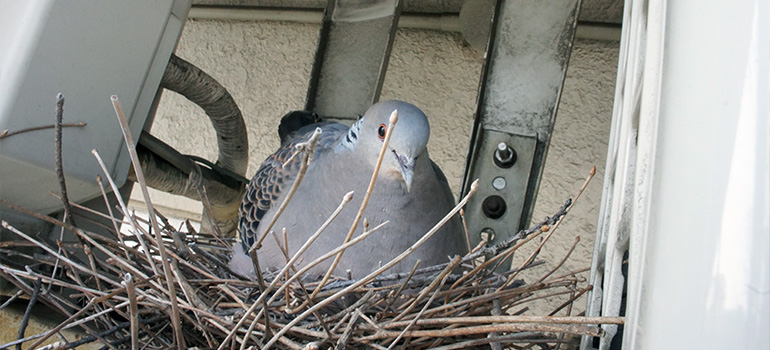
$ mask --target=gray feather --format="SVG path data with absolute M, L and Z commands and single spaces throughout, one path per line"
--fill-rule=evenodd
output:
M 342 276 L 348 268 L 356 279 L 362 277 L 394 258 L 410 246 L 439 221 L 454 205 L 454 200 L 443 173 L 429 158 L 426 147 L 430 133 L 427 118 L 417 107 L 402 101 L 384 101 L 372 106 L 362 119 L 351 128 L 339 124 L 329 123 L 320 125 L 323 133 L 315 155 L 302 182 L 286 210 L 277 221 L 273 229 L 279 233 L 283 227 L 287 229 L 289 255 L 293 255 L 333 212 L 347 192 L 355 190 L 355 197 L 321 236 L 304 254 L 302 262 L 298 268 L 342 244 L 363 199 L 382 143 L 378 130 L 382 124 L 387 125 L 390 113 L 396 108 L 400 114 L 370 200 L 364 215 L 373 227 L 385 221 L 391 221 L 384 228 L 346 251 L 335 273 Z M 296 176 L 299 168 L 298 157 L 283 168 L 282 164 L 290 157 L 293 145 L 306 140 L 310 133 L 297 132 L 295 137 L 266 159 L 250 183 L 240 208 L 239 232 L 245 251 L 264 230 L 262 223 L 270 222 Z M 421 258 L 423 267 L 445 262 L 453 255 L 465 253 L 467 249 L 459 218 L 455 217 L 429 241 L 388 273 L 409 271 L 417 260 Z M 272 237 L 267 237 L 258 251 L 261 266 L 267 270 L 278 270 L 287 262 Z M 398 167 L 399 158 L 413 158 L 414 173 L 412 186 L 409 192 Z M 306 278 L 314 279 L 327 271 L 332 259 L 312 269 Z M 355 236 L 363 231 L 363 224 L 359 222 Z M 302 129 L 313 130 L 317 125 L 309 125 Z

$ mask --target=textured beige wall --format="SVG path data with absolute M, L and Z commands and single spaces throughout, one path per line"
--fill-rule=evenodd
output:
M 248 176 L 252 175 L 258 165 L 278 145 L 277 126 L 283 113 L 303 107 L 319 29 L 318 25 L 292 23 L 201 21 L 190 20 L 186 25 L 177 53 L 213 76 L 232 93 L 247 119 L 251 152 Z M 540 257 L 549 261 L 542 269 L 548 269 L 558 262 L 577 236 L 582 239 L 572 260 L 564 268 L 574 270 L 589 266 L 600 199 L 616 72 L 618 43 L 576 40 L 572 55 L 534 216 L 536 221 L 550 214 L 580 187 L 591 166 L 596 165 L 598 170 L 596 178 Z M 464 44 L 459 34 L 433 31 L 399 29 L 382 93 L 382 99 L 397 98 L 413 102 L 425 111 L 431 122 L 432 133 L 429 148 L 432 157 L 446 173 L 453 189 L 458 193 L 464 165 L 481 66 L 482 57 Z M 152 133 L 184 153 L 196 154 L 213 160 L 216 156 L 215 136 L 202 112 L 189 102 L 172 93 L 166 93 L 161 102 Z M 200 208 L 193 202 L 156 194 L 155 200 L 167 206 L 180 206 L 198 214 Z

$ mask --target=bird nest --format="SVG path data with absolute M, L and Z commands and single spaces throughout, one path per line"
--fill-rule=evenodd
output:
M 0 275 L 20 289 L 12 299 L 26 293 L 30 304 L 41 302 L 65 316 L 66 320 L 43 334 L 25 337 L 0 347 L 22 344 L 33 350 L 64 328 L 80 327 L 88 335 L 76 342 L 58 342 L 48 348 L 71 348 L 89 342 L 100 342 L 110 348 L 277 348 L 300 349 L 331 348 L 409 348 L 458 349 L 493 346 L 518 348 L 563 346 L 583 335 L 597 337 L 604 333 L 599 325 L 623 323 L 620 318 L 570 316 L 573 302 L 590 289 L 580 272 L 559 272 L 569 253 L 549 271 L 526 284 L 517 278 L 521 271 L 538 264 L 537 255 L 574 203 L 570 199 L 552 216 L 494 246 L 479 245 L 468 254 L 436 266 L 416 266 L 408 273 L 387 275 L 387 269 L 408 251 L 362 279 L 336 277 L 325 282 L 302 280 L 302 270 L 290 264 L 276 273 L 261 272 L 254 254 L 257 279 L 242 278 L 228 267 L 232 245 L 240 243 L 215 233 L 197 233 L 188 222 L 175 228 L 158 212 L 148 221 L 132 215 L 124 206 L 122 220 L 100 213 L 116 223 L 110 235 L 99 235 L 71 225 L 71 217 L 63 222 L 3 201 L 4 206 L 55 224 L 75 235 L 74 243 L 46 242 L 3 221 L 1 226 L 21 239 L 3 243 Z M 566 301 L 543 316 L 524 315 L 534 302 L 553 295 L 566 296 Z M 510 268 L 510 257 L 527 242 L 537 247 L 520 265 Z M 323 256 L 330 259 L 357 242 L 356 238 Z M 448 216 L 461 215 L 468 196 Z M 131 227 L 129 234 L 120 234 L 117 222 Z M 26 255 L 23 250 L 31 246 L 37 251 Z
M 0 274 L 30 297 L 30 302 L 41 301 L 67 317 L 66 321 L 48 332 L 22 339 L 37 345 L 63 328 L 80 327 L 89 335 L 75 343 L 58 343 L 59 348 L 70 348 L 86 342 L 99 341 L 111 347 L 129 347 L 133 341 L 139 347 L 178 347 L 225 348 L 250 346 L 297 349 L 326 348 L 390 348 L 394 347 L 456 349 L 502 344 L 507 346 L 550 345 L 569 342 L 567 335 L 601 336 L 602 330 L 596 324 L 619 323 L 618 319 L 554 315 L 572 307 L 571 303 L 591 288 L 577 272 L 557 273 L 567 257 L 533 283 L 525 284 L 516 278 L 522 270 L 538 264 L 534 253 L 520 266 L 500 273 L 498 267 L 522 246 L 537 237 L 549 237 L 572 205 L 568 200 L 553 216 L 495 246 L 480 246 L 468 255 L 455 257 L 448 263 L 423 268 L 417 266 L 409 273 L 384 275 L 381 271 L 355 281 L 337 277 L 325 284 L 302 281 L 291 268 L 274 274 L 266 273 L 256 280 L 245 279 L 230 270 L 228 262 L 234 240 L 213 234 L 197 233 L 189 224 L 179 228 L 172 227 L 159 213 L 161 242 L 152 233 L 152 224 L 133 215 L 124 218 L 134 226 L 132 234 L 97 235 L 33 212 L 26 212 L 54 223 L 78 236 L 78 243 L 52 245 L 41 241 L 3 222 L 3 227 L 19 236 L 23 240 L 3 243 L 7 251 L 34 245 L 44 252 L 33 255 L 14 254 L 27 259 L 23 265 L 16 259 L 3 259 Z M 521 316 L 538 299 L 554 295 L 566 295 L 568 300 L 543 316 Z M 167 265 L 162 262 L 160 251 L 165 251 Z M 538 249 L 548 241 L 540 240 Z

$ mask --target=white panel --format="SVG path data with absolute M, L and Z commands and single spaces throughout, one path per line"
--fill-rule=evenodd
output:
M 63 161 L 71 200 L 80 201 L 100 194 L 94 180 L 101 172 L 90 150 L 98 149 L 119 185 L 124 183 L 129 164 L 116 118 L 109 99 L 110 95 L 119 95 L 136 138 L 150 114 L 159 83 L 167 61 L 177 42 L 190 2 L 180 1 L 184 6 L 175 5 L 174 0 L 140 1 L 103 1 L 99 0 L 61 1 L 32 0 L 22 2 L 10 0 L 0 2 L 0 63 L 0 130 L 16 131 L 27 128 L 54 124 L 55 95 L 60 92 L 65 96 L 64 123 L 87 122 L 88 126 L 63 128 Z M 49 191 L 59 192 L 53 171 L 54 157 L 54 129 L 45 129 L 11 136 L 0 140 L 0 197 L 43 212 L 49 212 L 58 209 L 58 200 L 48 195 Z
M 630 247 L 626 317 L 622 349 L 770 349 L 770 172 L 770 5 L 767 1 L 749 0 L 705 4 L 694 0 L 627 0 L 613 123 L 600 221 L 591 279 L 595 286 L 587 314 L 617 315 L 621 301 L 619 289 L 623 284 L 618 255 Z M 591 348 L 592 339 L 584 338 L 582 349 Z M 610 348 L 607 337 L 600 342 L 600 349 Z M 615 331 L 607 326 L 608 336 Z
M 638 322 L 635 348 L 650 349 L 673 348 L 709 349 L 770 349 L 770 176 L 770 151 L 768 97 L 770 93 L 770 9 L 766 0 L 715 2 L 706 6 L 700 1 L 667 1 L 659 115 L 653 178 L 650 185 L 651 206 L 648 219 L 646 259 L 642 262 L 644 271 Z

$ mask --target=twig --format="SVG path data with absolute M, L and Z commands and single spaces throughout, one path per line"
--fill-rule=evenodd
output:
M 130 329 L 131 337 L 131 350 L 139 350 L 138 339 L 139 341 L 138 330 L 139 318 L 136 298 L 135 285 L 133 281 L 133 277 L 128 273 L 126 273 L 123 278 L 123 280 L 129 300 Z
M 54 309 L 58 309 L 61 313 L 67 316 L 71 316 L 70 312 L 64 307 L 77 308 L 77 306 L 73 305 L 51 293 L 40 295 L 42 301 L 45 302 Z M 24 291 L 28 294 L 32 294 L 33 287 L 25 283 L 18 278 L 18 276 L 0 273 L 0 276 L 3 277 Z M 36 335 L 12 342 L 6 344 L 0 345 L 0 350 L 10 346 L 28 341 L 32 339 L 36 339 L 40 337 L 40 335 Z M 91 328 L 84 324 L 77 324 L 81 327 L 89 334 L 96 334 Z M 103 340 L 100 337 L 99 340 Z
M 279 276 L 294 268 L 294 265 L 301 256 L 317 239 L 338 215 L 347 203 L 351 201 L 353 197 L 353 191 L 346 193 L 341 202 L 335 210 L 330 216 L 313 235 L 311 235 L 286 264 L 284 268 L 277 275 Z M 270 291 L 271 287 L 267 288 L 266 293 Z M 286 284 L 289 284 L 288 278 Z M 272 283 L 271 286 L 275 286 Z M 308 300 L 313 297 L 311 296 Z
M 322 131 L 320 128 L 316 128 L 314 132 L 306 142 L 295 145 L 297 152 L 302 152 L 305 156 L 301 161 L 300 168 L 296 177 L 285 198 L 277 210 L 270 223 L 266 226 L 265 230 L 262 234 L 249 249 L 251 251 L 260 248 L 262 243 L 290 201 L 300 184 L 307 170 L 307 168 L 312 158 Z M 296 155 L 296 153 L 283 165 L 284 167 Z
M 0 306 L 0 310 L 2 310 L 12 303 L 14 301 L 20 296 L 25 293 L 24 292 L 23 290 L 19 290 L 12 296 L 1 305 Z
M 335 347 L 336 350 L 345 350 L 347 346 L 347 341 L 348 341 L 357 322 L 359 317 L 359 313 L 354 312 L 344 331 L 342 336 L 338 340 Z
M 349 318 L 350 316 L 356 314 L 350 310 L 352 310 L 356 309 L 354 308 L 351 309 L 350 307 L 344 310 L 340 312 L 339 312 L 330 318 L 327 318 L 327 321 L 332 318 L 336 316 L 342 315 L 342 317 L 334 326 L 331 331 L 336 333 L 343 324 L 348 324 Z M 357 305 L 356 308 L 358 307 Z
M 275 238 L 277 246 L 283 253 L 287 264 L 290 260 L 289 251 L 288 235 L 287 230 L 284 226 L 282 229 L 283 239 L 283 244 L 280 243 L 273 230 L 273 237 Z M 285 309 L 288 310 L 290 309 L 291 296 L 290 290 L 287 288 L 285 291 Z M 290 279 L 290 273 L 288 269 L 285 275 L 286 280 Z M 294 273 L 296 273 L 296 269 L 292 269 Z
M 258 258 L 258 255 L 256 251 L 252 251 L 250 254 L 255 270 L 258 283 L 258 287 L 261 294 L 266 294 L 267 292 L 265 285 Z M 252 322 L 243 338 L 241 346 L 241 350 L 245 349 L 252 332 L 254 328 L 258 322 L 260 317 L 257 315 Z M 265 337 L 267 337 L 271 332 L 269 315 L 265 312 L 265 323 L 264 327 L 265 331 Z M 263 310 L 268 310 L 268 305 L 266 299 L 263 299 L 262 304 Z
M 105 191 L 101 176 L 97 174 L 96 180 L 100 190 L 105 203 L 105 206 L 108 212 L 108 215 L 115 231 L 115 234 L 118 238 L 121 244 L 121 245 L 125 246 L 125 243 L 122 232 L 120 231 L 120 227 L 114 215 L 112 210 L 112 206 L 109 201 L 109 199 Z M 124 250 L 126 259 L 129 260 L 131 259 L 127 250 Z
M 436 280 L 441 282 L 436 285 L 432 285 L 422 291 L 426 293 L 436 288 L 434 292 L 421 310 L 399 335 L 389 346 L 388 350 L 392 349 L 396 344 L 416 323 L 422 316 L 434 300 L 437 294 L 445 283 L 449 274 L 461 261 L 460 256 L 453 258 L 453 260 Z M 407 310 L 416 305 L 423 293 L 421 293 L 414 301 Z M 403 313 L 396 318 L 403 317 Z
M 586 272 L 588 272 L 592 269 L 589 267 L 585 267 L 587 268 L 584 268 L 569 272 L 569 273 L 555 277 L 549 280 L 559 280 L 566 277 L 570 276 L 574 276 L 581 273 Z
M 358 342 L 364 345 L 368 346 L 377 350 L 387 350 L 386 347 L 380 345 L 376 343 L 371 342 L 366 340 L 360 340 L 359 338 Z
M 64 221 L 76 226 L 75 222 L 73 220 L 72 214 L 67 192 L 66 181 L 64 175 L 62 160 L 62 127 L 64 96 L 59 92 L 56 97 L 55 120 L 55 171 L 59 185 L 64 209 Z
M 355 311 L 361 318 L 373 328 L 378 330 L 382 330 L 381 329 L 377 323 L 376 323 L 370 318 L 363 313 L 360 309 L 361 308 L 357 308 Z
M 33 291 L 22 319 L 19 327 L 18 332 L 17 339 L 22 339 L 26 330 L 31 314 L 32 309 L 35 305 L 39 295 L 42 283 L 41 279 L 39 277 L 35 282 Z M 17 344 L 16 347 L 17 350 L 21 350 L 21 344 Z
M 592 336 L 597 337 L 603 334 L 602 328 L 585 326 L 576 324 L 561 325 L 555 324 L 509 324 L 484 325 L 464 327 L 451 329 L 429 330 L 421 330 L 407 331 L 404 336 L 415 337 L 451 337 L 473 335 L 488 334 L 494 332 L 511 332 L 532 331 L 562 333 L 566 333 Z M 401 332 L 393 331 L 380 331 L 372 335 L 361 337 L 361 340 L 368 341 L 378 339 L 391 338 L 397 336 Z
M 569 300 L 561 305 L 555 310 L 550 313 L 549 312 L 549 316 L 555 315 L 563 306 L 567 306 L 566 316 L 571 316 L 572 312 L 572 308 L 574 301 L 576 297 L 575 289 L 577 289 L 577 280 L 575 280 L 570 288 L 573 290 L 570 294 Z M 559 334 L 558 338 L 560 341 L 564 339 L 565 335 L 563 334 Z M 557 343 L 555 350 L 560 350 L 562 343 Z M 586 291 L 585 289 L 577 294 L 582 295 L 582 292 Z
M 288 314 L 295 314 L 299 309 L 303 308 L 307 305 L 313 306 L 314 304 L 307 292 L 307 290 L 301 278 L 297 280 L 300 289 L 306 298 L 306 300 L 299 306 L 293 309 L 290 308 L 290 293 L 289 288 L 285 288 L 285 295 L 286 303 L 285 312 Z M 322 227 L 318 229 L 319 233 L 325 230 L 326 226 L 337 216 L 347 202 L 348 203 L 352 198 L 353 192 L 351 191 L 344 196 L 343 201 L 328 220 L 325 223 Z M 279 248 L 287 261 L 287 265 L 291 261 L 288 252 L 288 245 L 287 230 L 283 228 L 283 234 L 285 246 L 286 248 L 279 242 L 277 237 L 274 233 L 273 236 L 277 243 L 278 248 Z M 333 340 L 333 336 L 322 316 L 316 312 L 315 316 L 326 333 L 329 340 Z M 289 270 L 286 270 L 285 277 L 287 281 L 291 278 L 289 271 L 290 270 L 296 274 L 296 268 L 292 265 Z M 271 336 L 271 332 L 266 332 L 265 335 L 266 338 Z M 245 349 L 245 341 L 241 346 L 241 350 Z M 267 309 L 267 301 L 262 309 Z M 269 326 L 265 328 L 269 331 Z
M 590 286 L 587 287 L 579 290 L 578 292 L 571 295 L 570 299 L 560 305 L 556 308 L 550 314 L 549 312 L 549 316 L 553 316 L 563 308 L 568 306 L 571 308 L 573 302 L 583 295 L 585 293 L 591 290 L 593 288 Z
M 375 296 L 375 292 L 369 291 L 354 303 L 343 310 L 332 316 L 324 318 L 327 321 L 331 321 L 335 320 L 339 318 L 340 322 L 333 327 L 331 331 L 334 332 L 339 328 L 340 324 L 353 314 L 355 310 L 363 307 Z M 322 320 L 317 321 L 312 323 L 307 327 L 314 328 L 320 326 Z
M 410 281 L 422 260 L 418 259 L 409 274 L 399 286 L 399 287 L 392 296 L 385 309 L 385 311 L 390 310 L 393 304 L 399 297 L 404 289 Z
M 131 157 L 136 177 L 141 189 L 148 211 L 148 215 L 152 223 L 157 243 L 157 248 L 160 254 L 168 289 L 168 294 L 171 305 L 171 319 L 175 334 L 177 348 L 185 348 L 184 335 L 182 331 L 179 313 L 179 308 L 176 299 L 175 285 L 166 250 L 162 240 L 162 236 L 149 195 L 139 159 L 136 151 L 135 146 L 126 117 L 123 113 L 122 108 L 117 96 L 113 95 L 111 100 L 120 124 L 130 157 Z
M 289 270 L 295 271 L 295 275 L 301 278 L 301 274 L 297 272 L 294 266 L 295 263 L 299 258 L 331 223 L 335 219 L 345 206 L 348 203 L 353 199 L 353 191 L 352 191 L 345 194 L 341 202 L 335 210 L 319 228 L 300 248 L 291 259 L 288 260 L 284 268 L 276 276 L 287 275 L 285 286 L 290 285 Z M 312 295 L 307 297 L 303 304 L 293 309 L 297 310 L 309 304 L 313 304 Z M 330 339 L 332 337 L 326 325 L 322 322 L 320 323 L 328 334 Z M 266 294 L 270 291 L 271 287 L 261 290 L 262 294 Z M 293 312 L 289 310 L 288 305 L 289 300 L 287 294 L 287 313 L 291 314 Z M 249 329 L 252 329 L 258 318 L 256 316 Z M 256 259 L 257 255 L 255 250 L 251 255 L 252 259 Z M 242 350 L 244 349 L 246 341 L 245 340 L 241 347 Z M 267 303 L 266 301 L 263 310 L 267 310 Z M 321 321 L 321 316 L 316 314 L 316 317 Z M 300 285 L 301 289 L 305 291 L 304 285 Z M 286 256 L 288 259 L 288 251 L 285 251 Z M 268 318 L 265 311 L 266 321 Z M 272 287 L 275 284 L 271 284 Z
M 440 284 L 446 283 L 446 277 L 448 277 L 450 272 L 460 263 L 461 259 L 459 256 L 453 259 L 450 263 L 444 270 L 428 287 L 424 288 L 416 298 L 415 297 L 408 307 L 392 320 L 391 322 L 395 322 L 403 318 L 407 314 L 429 293 Z
M 294 319 L 287 325 L 293 326 L 313 312 L 327 305 L 340 296 L 344 295 L 357 288 L 367 283 L 383 272 L 391 268 L 415 250 L 431 237 L 465 205 L 471 196 L 475 193 L 478 188 L 478 180 L 475 180 L 472 184 L 469 192 L 447 215 L 421 238 L 405 251 L 388 263 L 368 275 L 356 283 L 336 293 L 330 297 L 312 307 Z M 277 341 L 277 338 L 286 333 L 283 328 L 265 345 L 264 349 L 267 349 Z
M 493 299 L 492 302 L 493 303 L 491 313 L 492 316 L 498 316 L 502 315 L 502 304 L 500 299 Z M 502 350 L 502 344 L 499 342 L 491 342 L 490 345 L 491 350 Z M 497 332 L 494 332 L 487 335 L 487 338 L 492 338 L 499 337 L 501 334 Z
M 83 246 L 83 250 L 87 257 L 89 261 L 89 265 L 90 265 L 92 271 L 97 271 L 96 262 L 92 251 L 90 247 L 89 246 L 84 244 Z M 97 290 L 102 290 L 102 288 L 101 283 L 99 279 L 95 279 L 96 285 Z
M 195 266 L 191 264 L 186 260 L 181 257 L 172 251 L 168 250 L 167 249 L 167 253 L 170 259 L 172 259 L 201 274 L 207 277 L 212 278 L 217 278 L 213 274 Z M 148 239 L 150 239 L 153 244 L 157 245 L 158 244 L 151 235 L 141 228 L 139 228 L 142 233 L 147 235 Z
M 520 247 L 533 239 L 543 232 L 541 228 L 525 235 L 520 235 L 522 231 L 520 231 L 515 237 L 518 238 L 510 243 L 516 242 L 516 244 L 511 247 L 509 247 L 501 253 L 497 254 L 476 267 L 471 271 L 463 276 L 455 282 L 450 288 L 455 288 L 467 279 L 477 276 L 478 272 L 482 270 L 496 261 L 504 259 L 515 251 Z M 475 255 L 472 253 L 462 259 L 465 261 L 470 261 L 469 257 Z M 518 271 L 522 271 L 521 267 L 515 270 Z M 509 279 L 513 282 L 513 277 Z M 522 237 L 524 240 L 519 241 Z
M 55 145 L 54 150 L 54 159 L 55 161 L 54 170 L 59 186 L 61 195 L 60 199 L 64 210 L 63 217 L 63 221 L 69 223 L 74 226 L 76 226 L 72 216 L 72 211 L 67 192 L 66 181 L 64 175 L 62 159 L 62 129 L 63 109 L 64 99 L 62 94 L 58 93 L 56 97 L 55 117 L 54 126 L 55 131 L 54 136 Z M 58 261 L 57 261 L 52 271 L 52 276 L 56 274 L 58 267 Z M 60 236 L 59 241 L 63 240 L 63 231 L 60 231 Z M 58 250 L 66 255 L 66 251 L 62 251 L 61 246 Z M 73 274 L 78 278 L 77 274 Z
M 75 348 L 113 334 L 130 327 L 130 322 L 124 322 L 109 329 L 97 334 L 88 336 L 73 342 L 66 344 L 65 349 L 70 349 Z M 147 324 L 157 323 L 165 318 L 165 316 L 156 316 L 146 320 L 140 320 L 140 323 Z M 113 348 L 114 348 L 111 344 L 106 342 L 104 343 Z
M 464 349 L 475 348 L 481 345 L 494 342 L 505 343 L 530 343 L 540 341 L 547 341 L 553 339 L 543 338 L 542 332 L 520 332 L 516 333 L 500 336 L 475 339 L 462 342 L 455 343 L 433 348 L 433 350 L 447 350 Z M 540 339 L 537 338 L 539 335 Z
M 316 240 L 316 236 L 321 234 L 331 223 L 338 215 L 344 207 L 348 203 L 352 200 L 354 193 L 355 192 L 351 191 L 344 196 L 342 201 L 339 205 L 326 221 L 322 225 L 308 240 L 306 244 L 309 247 L 310 244 Z M 299 306 L 292 309 L 294 310 L 298 310 L 306 306 L 310 303 L 312 303 L 312 301 L 317 294 L 318 293 L 314 291 L 311 295 L 307 296 L 306 300 Z M 294 270 L 293 266 L 294 262 L 290 260 L 287 264 L 292 265 L 290 269 Z M 300 249 L 303 253 L 307 249 L 304 244 Z M 320 291 L 321 285 L 316 287 L 316 291 Z M 295 312 L 287 311 L 290 314 Z M 344 249 L 340 251 L 340 252 L 344 252 Z M 287 243 L 287 250 L 288 248 L 288 241 Z M 302 286 L 302 287 L 304 291 L 304 286 Z
M 107 168 L 97 150 L 93 148 L 92 152 L 100 166 L 105 174 L 107 179 L 120 206 L 123 212 L 124 217 L 130 217 L 130 213 L 121 195 L 117 186 L 112 179 Z M 128 221 L 132 228 L 131 232 L 137 240 L 145 254 L 146 258 L 152 269 L 154 274 L 158 275 L 159 272 L 149 249 L 134 221 L 129 219 Z
M 508 308 L 516 306 L 522 304 L 528 303 L 536 300 L 549 298 L 551 297 L 574 293 L 570 290 L 564 290 L 545 294 L 535 294 L 533 293 L 511 303 Z M 561 286 L 562 287 L 572 285 L 572 282 L 568 282 Z M 541 290 L 554 289 L 560 286 L 555 286 L 551 288 L 544 288 Z
M 39 126 L 22 129 L 14 131 L 10 131 L 6 129 L 0 132 L 0 139 L 2 139 L 15 135 L 28 132 L 55 128 L 55 125 L 42 125 L 44 126 Z M 65 123 L 60 126 L 64 127 L 82 127 L 88 124 L 85 122 L 76 122 L 74 123 Z
M 79 311 L 72 315 L 66 320 L 62 322 L 57 326 L 42 335 L 35 343 L 30 346 L 27 350 L 31 350 L 40 345 L 52 335 L 64 329 L 70 328 L 82 323 L 86 322 L 102 313 L 106 313 L 109 311 L 103 311 L 93 315 L 85 319 L 74 322 L 72 322 L 88 310 L 92 306 L 105 301 L 122 293 L 127 289 L 124 288 L 120 288 L 113 291 L 100 297 L 92 299 L 82 308 Z M 146 280 L 141 282 L 138 284 L 143 284 L 147 282 Z
M 115 285 L 119 284 L 85 267 L 57 253 L 50 248 L 37 241 L 31 237 L 25 234 L 9 224 L 5 220 L 0 221 L 0 225 L 10 231 L 33 243 L 47 252 L 53 256 L 55 256 L 65 262 L 70 266 L 84 273 L 103 280 L 109 283 Z
M 365 195 L 361 205 L 345 238 L 344 243 L 347 243 L 352 237 L 362 217 L 372 193 L 373 189 L 375 183 L 385 154 L 394 128 L 398 120 L 398 111 L 394 110 L 389 117 L 389 124 L 386 131 L 386 134 L 383 140 L 380 152 L 376 163 Z M 341 251 L 335 258 L 320 283 L 318 287 L 310 297 L 314 298 L 327 282 L 333 272 L 336 268 L 343 255 L 344 251 Z
M 73 261 L 78 258 L 71 258 L 69 252 L 61 245 L 62 239 L 60 235 L 60 239 L 56 241 L 57 246 L 59 251 L 63 257 L 69 259 Z M 85 285 L 75 270 L 71 270 L 72 274 L 72 278 L 80 285 Z M 59 261 L 58 258 L 55 263 L 54 270 L 58 267 Z M 85 245 L 81 243 L 81 245 L 85 250 Z M 55 270 L 51 276 L 53 277 L 55 274 Z M 90 270 L 96 272 L 92 267 Z M 78 238 L 78 240 L 82 242 L 82 239 Z M 72 269 L 72 266 L 67 266 L 71 269 Z M 63 228 L 61 231 L 63 235 Z
M 340 251 L 356 244 L 369 236 L 389 222 L 387 221 L 368 231 L 363 233 L 354 239 L 321 256 L 298 271 L 290 280 L 286 281 L 283 286 L 276 290 L 273 296 L 267 303 L 270 303 L 294 280 L 319 263 L 335 255 Z M 245 313 L 245 314 L 240 320 L 232 329 L 232 330 L 222 342 L 218 350 L 223 350 L 226 343 L 231 340 L 238 328 L 241 327 L 246 320 L 248 315 L 252 314 L 257 308 L 264 298 L 267 298 L 267 293 L 263 293 L 258 298 Z M 275 278 L 267 288 L 267 290 L 271 290 L 278 283 L 279 279 Z M 284 274 L 289 267 L 287 264 L 277 275 Z M 261 310 L 260 313 L 264 312 L 266 310 Z
M 462 210 L 459 212 L 465 235 L 467 248 L 469 252 L 471 252 L 473 248 L 471 244 L 470 235 L 468 228 L 467 223 L 465 216 L 465 212 L 466 211 Z
M 572 199 L 568 199 L 565 203 L 552 217 L 548 217 L 544 220 L 526 230 L 522 230 L 512 236 L 504 241 L 493 246 L 489 246 L 470 254 L 463 258 L 463 262 L 471 261 L 483 255 L 497 255 L 499 252 L 509 248 L 520 240 L 525 238 L 534 233 L 540 231 L 546 231 L 549 226 L 554 224 L 568 213 L 568 208 L 572 207 L 573 201 Z
M 417 321 L 415 325 L 424 326 L 435 326 L 455 324 L 480 324 L 503 323 L 524 323 L 561 324 L 592 324 L 596 325 L 609 324 L 624 324 L 624 317 L 600 317 L 578 316 L 525 316 L 501 315 L 499 316 L 477 316 L 465 317 L 459 316 L 451 317 L 422 319 Z M 398 321 L 383 325 L 382 328 L 389 329 L 404 327 L 408 325 L 411 321 Z
M 481 304 L 497 298 L 503 298 L 523 293 L 522 289 L 516 289 L 512 290 L 508 290 L 491 294 L 484 294 L 472 297 L 439 306 L 427 311 L 430 315 L 442 312 L 446 312 L 450 311 L 457 312 L 465 307 L 469 307 L 471 305 Z
M 563 215 L 554 225 L 550 231 L 530 256 L 522 265 L 523 266 L 531 262 L 538 254 L 544 245 L 549 239 L 560 225 L 564 218 Z M 569 212 L 574 205 L 577 200 L 581 195 L 587 187 L 596 172 L 596 168 L 597 167 L 593 166 L 589 173 L 589 175 L 584 182 L 580 189 L 575 196 L 573 201 L 570 204 L 565 210 L 565 212 Z M 507 287 L 515 278 L 518 274 L 518 272 L 510 276 L 507 282 L 501 288 Z
M 198 193 L 204 208 L 206 210 L 207 218 L 209 224 L 213 230 L 212 231 L 213 236 L 221 243 L 229 249 L 232 249 L 226 242 L 222 240 L 223 235 L 217 222 L 213 207 L 208 196 L 206 186 L 196 186 Z M 199 169 L 196 164 L 195 169 Z M 195 174 L 201 174 L 196 172 Z
M 7 273 L 16 277 L 23 277 L 27 279 L 35 279 L 39 278 L 45 282 L 49 282 L 55 285 L 76 290 L 86 295 L 103 295 L 108 294 L 97 290 L 90 289 L 86 287 L 54 279 L 54 278 L 31 271 L 23 271 L 15 269 L 0 265 L 0 271 Z
M 571 255 L 579 242 L 580 242 L 580 237 L 576 236 L 573 244 L 571 247 L 559 263 L 551 270 L 545 275 L 540 278 L 537 282 L 538 283 L 542 282 L 551 275 L 559 269 L 566 261 Z

